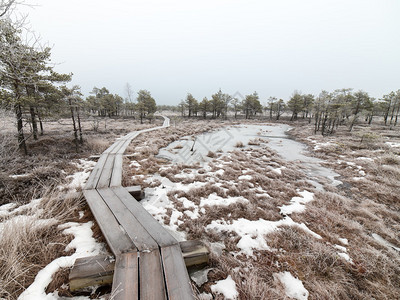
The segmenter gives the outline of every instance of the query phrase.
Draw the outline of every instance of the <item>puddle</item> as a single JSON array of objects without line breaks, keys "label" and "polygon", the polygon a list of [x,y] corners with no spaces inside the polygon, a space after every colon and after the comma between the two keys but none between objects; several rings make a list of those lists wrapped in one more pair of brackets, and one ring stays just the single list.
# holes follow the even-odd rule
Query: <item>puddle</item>
[{"label": "puddle", "polygon": [[305,145],[290,138],[286,133],[291,127],[285,124],[278,125],[247,125],[226,127],[212,132],[204,133],[195,137],[186,136],[179,140],[172,143],[165,148],[161,149],[158,156],[176,163],[181,163],[190,165],[196,163],[202,164],[213,159],[207,156],[211,152],[228,152],[237,149],[236,145],[241,142],[246,147],[249,141],[258,138],[268,140],[267,146],[274,150],[286,160],[299,162],[304,171],[309,178],[309,182],[315,186],[317,190],[323,190],[322,182],[327,180],[331,185],[336,186],[343,183],[335,178],[340,176],[335,172],[321,165],[323,161],[314,157],[306,156],[307,150]]}]

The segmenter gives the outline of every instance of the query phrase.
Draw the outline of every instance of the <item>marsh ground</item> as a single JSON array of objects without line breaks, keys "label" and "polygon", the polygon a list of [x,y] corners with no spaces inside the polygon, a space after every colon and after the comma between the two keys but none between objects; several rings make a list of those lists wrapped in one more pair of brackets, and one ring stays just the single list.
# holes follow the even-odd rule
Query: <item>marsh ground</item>
[{"label": "marsh ground", "polygon": [[[399,131],[387,129],[381,126],[355,128],[351,134],[341,127],[336,135],[328,137],[314,135],[310,124],[297,124],[290,134],[309,146],[309,154],[322,159],[325,166],[340,174],[341,185],[332,186],[328,180],[321,180],[322,191],[309,182],[299,161],[288,161],[270,148],[268,138],[260,137],[236,144],[230,151],[210,151],[201,163],[174,163],[157,156],[160,149],[178,141],[172,152],[180,151],[179,142],[183,144],[200,133],[234,125],[234,122],[181,120],[177,118],[171,121],[171,127],[161,132],[152,132],[133,141],[126,152],[133,155],[125,158],[123,185],[139,184],[146,188],[147,196],[142,204],[179,239],[201,239],[211,248],[211,264],[200,272],[192,274],[199,299],[223,299],[226,289],[220,287],[224,284],[240,299],[307,299],[358,299],[395,299],[400,297],[400,283],[399,236],[400,212],[399,192],[400,188]],[[28,161],[18,155],[3,162],[1,171],[7,185],[1,197],[3,203],[18,203],[13,207],[2,206],[1,224],[7,223],[7,231],[20,228],[16,216],[29,215],[41,220],[56,220],[34,230],[30,226],[24,227],[26,231],[33,232],[23,245],[16,243],[8,253],[25,253],[28,244],[39,241],[49,255],[44,259],[33,256],[25,259],[25,265],[17,263],[22,258],[16,254],[14,261],[6,256],[5,235],[1,237],[2,283],[1,298],[13,299],[33,282],[36,273],[57,257],[70,254],[65,252],[65,246],[74,238],[57,225],[72,221],[79,223],[93,221],[80,193],[80,187],[84,182],[72,185],[75,179],[84,181],[90,169],[89,156],[101,153],[116,137],[143,126],[130,120],[108,120],[107,128],[93,130],[93,120],[85,125],[87,143],[79,153],[74,153],[70,130],[56,121],[52,132],[59,131],[56,135],[43,137],[31,146],[33,155]],[[64,287],[60,289],[66,278],[58,274],[49,292],[57,288],[61,291],[60,295],[70,296]],[[43,198],[37,208],[17,209],[33,198]],[[102,242],[101,235],[95,223],[92,229],[97,240]],[[70,196],[60,196],[57,190]],[[44,153],[57,153],[53,157]],[[64,131],[64,137],[57,138]],[[101,251],[107,252],[106,245]],[[8,272],[14,268],[16,273]]]}]

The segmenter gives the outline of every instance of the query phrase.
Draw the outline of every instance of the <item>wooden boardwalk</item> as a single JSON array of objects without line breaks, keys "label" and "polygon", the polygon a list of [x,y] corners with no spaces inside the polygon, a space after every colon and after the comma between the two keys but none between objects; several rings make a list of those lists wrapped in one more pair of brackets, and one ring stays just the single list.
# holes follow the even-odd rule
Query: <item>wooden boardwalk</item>
[{"label": "wooden boardwalk", "polygon": [[139,131],[131,133],[119,139],[105,151],[100,157],[87,182],[83,192],[92,212],[116,259],[112,288],[113,299],[178,299],[185,300],[194,299],[189,277],[178,241],[169,234],[158,221],[153,218],[130,194],[126,189],[121,186],[122,172],[122,156],[126,148],[133,139],[142,133],[169,127],[169,119],[165,117],[164,126]]}]

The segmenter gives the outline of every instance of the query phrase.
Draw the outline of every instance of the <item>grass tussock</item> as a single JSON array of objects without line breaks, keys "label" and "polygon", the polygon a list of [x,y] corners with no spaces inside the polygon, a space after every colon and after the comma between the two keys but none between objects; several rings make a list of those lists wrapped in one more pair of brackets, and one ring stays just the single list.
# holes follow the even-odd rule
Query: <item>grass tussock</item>
[{"label": "grass tussock", "polygon": [[65,251],[65,247],[71,240],[71,236],[63,235],[57,226],[60,224],[77,220],[79,215],[79,211],[83,206],[83,197],[79,194],[66,196],[53,192],[47,194],[37,206],[30,207],[25,211],[21,211],[19,215],[14,215],[3,221],[0,238],[0,298],[9,299],[16,299],[20,293],[32,283],[37,273],[49,263],[55,259],[63,255],[68,255]]}]

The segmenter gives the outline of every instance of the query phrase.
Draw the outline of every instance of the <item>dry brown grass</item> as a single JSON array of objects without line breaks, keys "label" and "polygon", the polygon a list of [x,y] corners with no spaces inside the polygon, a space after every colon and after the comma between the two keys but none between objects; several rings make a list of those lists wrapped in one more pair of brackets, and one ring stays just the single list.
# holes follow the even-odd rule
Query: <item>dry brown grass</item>
[{"label": "dry brown grass", "polygon": [[[213,181],[203,186],[187,191],[176,190],[167,194],[177,210],[183,211],[182,196],[199,206],[201,198],[207,198],[212,192],[221,197],[245,197],[249,203],[235,203],[228,206],[204,206],[198,218],[193,220],[185,214],[179,219],[183,222],[178,228],[186,233],[188,239],[201,239],[209,243],[222,242],[226,249],[220,256],[214,255],[210,263],[214,269],[209,275],[209,282],[199,288],[199,292],[211,292],[210,287],[215,281],[224,279],[230,274],[235,281],[239,292],[239,299],[287,299],[280,283],[272,278],[275,272],[289,271],[301,280],[310,294],[310,299],[397,299],[400,295],[400,287],[395,284],[400,282],[398,253],[382,245],[371,237],[371,233],[376,233],[395,245],[400,246],[398,233],[400,220],[398,208],[399,173],[397,152],[388,152],[387,146],[378,144],[379,140],[360,143],[359,136],[344,134],[338,138],[328,138],[332,145],[316,151],[315,155],[323,159],[325,165],[340,173],[345,184],[337,188],[325,185],[326,192],[318,192],[307,182],[299,164],[286,162],[268,148],[240,149],[214,159],[209,165],[211,172],[220,171],[222,161],[224,173],[212,176]],[[298,195],[296,191],[305,189],[315,192],[315,200],[307,204],[305,212],[292,214],[292,219],[296,222],[305,224],[313,231],[323,237],[319,241],[298,227],[285,226],[265,237],[272,251],[254,251],[256,257],[247,257],[243,255],[231,256],[238,251],[237,244],[239,238],[235,232],[204,231],[205,227],[215,220],[224,220],[228,222],[241,218],[252,220],[281,220],[279,206],[288,204],[291,198]],[[199,177],[183,178],[182,174],[195,172],[192,166],[172,165],[160,173],[174,182],[189,183],[196,181],[206,182],[211,179],[204,169],[197,170]],[[345,246],[352,263],[339,256],[335,244]],[[364,180],[353,180],[360,175],[360,170],[366,173]],[[164,223],[170,225],[171,208]],[[369,157],[375,160],[357,160],[358,156]],[[349,239],[349,245],[342,245],[342,238]],[[377,158],[376,149],[385,149]],[[337,164],[338,160],[354,163],[349,165],[345,163]],[[241,180],[237,179],[244,174],[251,176]],[[280,174],[273,170],[282,167]],[[303,138],[306,142],[307,131]]]},{"label": "dry brown grass", "polygon": [[[71,194],[67,196],[57,193],[53,191],[47,194],[43,199],[39,206],[30,210],[26,211],[18,218],[13,217],[3,223],[2,232],[0,239],[0,297],[6,299],[16,299],[20,293],[32,283],[38,271],[58,257],[66,254],[64,250],[67,244],[71,241],[71,237],[63,235],[56,225],[71,221],[76,221],[83,206],[83,197],[79,194]],[[47,224],[38,223],[37,219],[42,220],[49,220]]]}]

